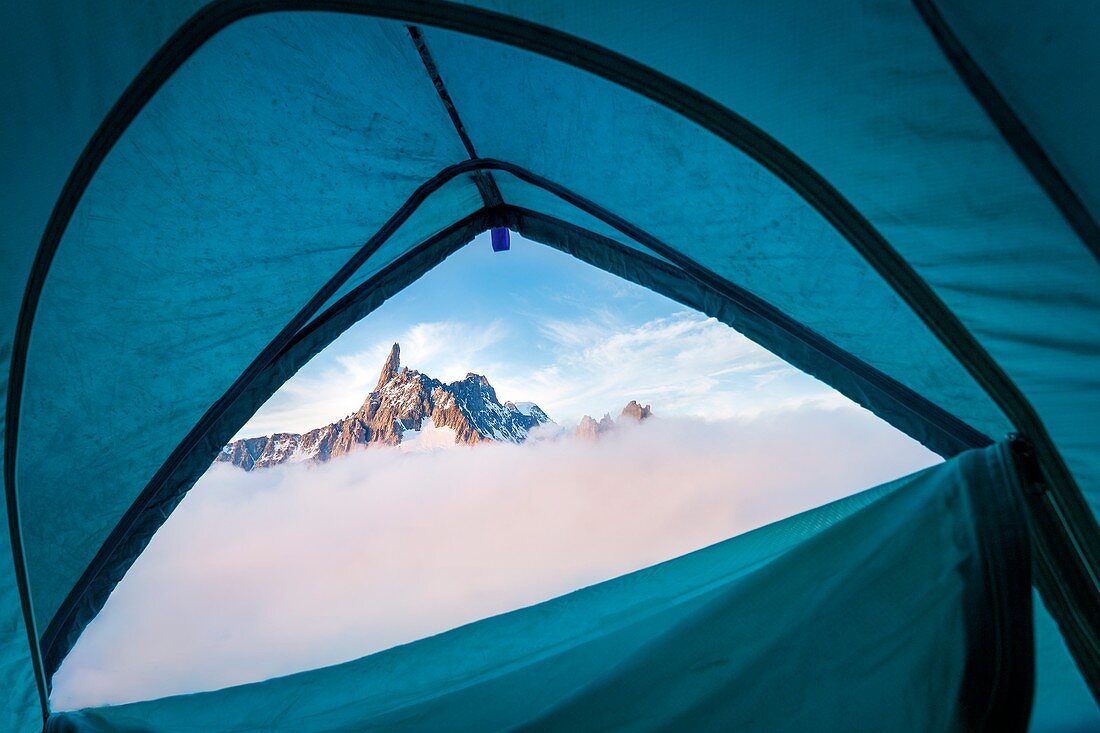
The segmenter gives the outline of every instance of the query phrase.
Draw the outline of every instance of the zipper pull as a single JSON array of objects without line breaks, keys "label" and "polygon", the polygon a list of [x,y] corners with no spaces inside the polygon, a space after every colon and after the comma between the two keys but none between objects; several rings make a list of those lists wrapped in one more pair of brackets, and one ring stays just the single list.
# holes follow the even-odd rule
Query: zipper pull
[{"label": "zipper pull", "polygon": [[1047,489],[1038,460],[1030,443],[1021,436],[1015,433],[1009,433],[1008,438],[1009,444],[1017,471],[1024,489],[1029,495],[1040,496],[1046,493]]}]

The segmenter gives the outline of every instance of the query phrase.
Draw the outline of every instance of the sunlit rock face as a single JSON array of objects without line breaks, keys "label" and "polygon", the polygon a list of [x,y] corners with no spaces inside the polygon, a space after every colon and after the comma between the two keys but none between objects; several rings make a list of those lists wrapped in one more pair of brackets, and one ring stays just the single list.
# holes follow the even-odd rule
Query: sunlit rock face
[{"label": "sunlit rock face", "polygon": [[652,410],[650,405],[641,406],[636,400],[631,400],[622,410],[620,414],[620,419],[629,419],[640,422],[652,417]]},{"label": "sunlit rock face", "polygon": [[533,428],[551,422],[546,413],[533,403],[501,403],[486,377],[471,372],[462,380],[446,384],[400,365],[400,347],[395,342],[382,368],[377,385],[357,411],[342,420],[301,434],[283,433],[235,441],[224,447],[216,460],[250,470],[292,462],[323,462],[373,444],[396,446],[417,435],[430,424],[433,428],[453,431],[455,444],[472,445],[485,441],[524,442]]},{"label": "sunlit rock face", "polygon": [[650,405],[641,406],[636,400],[631,400],[621,411],[617,422],[607,413],[598,421],[588,415],[584,415],[574,430],[573,437],[588,440],[596,440],[601,436],[616,429],[620,424],[640,423],[652,417],[653,413]]}]

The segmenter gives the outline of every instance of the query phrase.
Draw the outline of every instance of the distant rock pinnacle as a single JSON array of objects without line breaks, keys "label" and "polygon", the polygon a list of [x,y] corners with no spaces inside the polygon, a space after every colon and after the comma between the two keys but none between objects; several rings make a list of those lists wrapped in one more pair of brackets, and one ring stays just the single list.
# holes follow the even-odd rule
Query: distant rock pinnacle
[{"label": "distant rock pinnacle", "polygon": [[640,422],[652,416],[652,410],[650,405],[641,406],[637,401],[632,400],[621,410],[620,417],[625,418],[630,418],[638,422]]},{"label": "distant rock pinnacle", "polygon": [[[617,423],[611,418],[609,412],[598,421],[587,415],[581,419],[574,431],[574,437],[590,440],[596,440],[600,436],[616,429]],[[651,405],[642,406],[636,400],[631,400],[620,412],[620,422],[627,420],[639,423],[653,416]]]}]

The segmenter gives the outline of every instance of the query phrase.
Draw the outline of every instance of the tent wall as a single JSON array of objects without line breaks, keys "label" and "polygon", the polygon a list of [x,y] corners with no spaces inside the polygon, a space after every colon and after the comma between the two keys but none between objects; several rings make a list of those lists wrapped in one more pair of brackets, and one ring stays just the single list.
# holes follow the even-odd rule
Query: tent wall
[{"label": "tent wall", "polygon": [[1096,256],[1100,256],[1100,227],[1100,142],[1092,132],[1100,127],[1100,98],[1095,94],[1096,70],[1100,65],[1100,50],[1094,40],[1100,32],[1100,18],[1091,3],[1066,0],[1039,3],[1034,0],[1012,0],[997,3],[995,13],[983,0],[945,0],[936,4],[918,3],[924,14],[938,17],[958,43],[958,53],[970,57],[976,70],[970,71],[989,79],[989,89],[972,89],[976,97],[982,95],[986,107],[1010,143]]},{"label": "tent wall", "polygon": [[[26,550],[39,626],[45,628],[109,533],[174,447],[296,313],[383,225],[423,181],[465,154],[402,25],[369,19],[300,13],[258,16],[226,29],[182,66],[118,141],[87,189],[67,229],[41,293],[23,393],[19,469]],[[483,205],[473,183],[435,190],[431,202],[387,244],[406,248]],[[77,436],[59,457],[54,437],[77,431]],[[73,491],[74,485],[103,487],[95,492]]]},{"label": "tent wall", "polygon": [[[1085,425],[1100,409],[1100,392],[1090,376],[1100,372],[1098,351],[1081,347],[1097,343],[1100,263],[1075,233],[956,74],[917,8],[912,3],[807,3],[792,0],[770,3],[702,3],[686,13],[673,4],[651,3],[642,14],[633,3],[612,1],[593,7],[562,0],[533,3],[504,0],[483,5],[562,30],[633,59],[695,89],[764,130],[830,182],[931,285],[1034,404],[1097,511],[1100,502],[1100,460]],[[1073,28],[1074,13],[1042,9],[1049,37],[1087,38],[1081,28],[1096,28],[1094,17]],[[1091,134],[1087,121],[1061,105],[1047,111],[1079,136]],[[973,33],[994,44],[1001,38],[981,14],[982,28]],[[1028,14],[1002,20],[1013,29],[1027,27]],[[1043,69],[1043,79],[1058,77],[1062,66]],[[1069,78],[1096,72],[1087,64]],[[1080,85],[1071,99],[1090,97]],[[1047,325],[1060,324],[1055,335]]]},{"label": "tent wall", "polygon": [[1029,731],[1033,733],[1061,733],[1100,730],[1100,708],[1075,664],[1056,623],[1037,592],[1033,596],[1035,628],[1036,686]]},{"label": "tent wall", "polygon": [[[0,119],[0,154],[6,177],[0,274],[0,355],[11,364],[3,477],[16,531],[16,570],[25,551],[30,583],[17,593],[33,638],[48,632],[62,606],[91,614],[102,599],[75,589],[125,515],[171,505],[136,506],[192,432],[306,302],[426,179],[471,155],[402,23],[418,22],[478,155],[503,157],[584,195],[779,309],[838,347],[989,437],[1020,429],[1036,444],[1041,494],[1033,503],[1044,595],[1094,681],[1100,681],[1096,511],[1100,508],[1100,445],[1093,424],[1100,411],[1100,269],[1087,224],[1097,213],[1095,55],[1096,13],[1014,0],[994,14],[972,0],[809,3],[652,3],[501,0],[478,3],[333,2],[345,14],[288,12],[318,3],[223,1],[194,16],[196,2],[9,4],[3,8],[3,92],[12,113]],[[486,202],[476,178],[466,175],[439,191],[377,253],[322,299],[332,306],[424,240],[473,215]],[[1021,148],[944,48],[944,28],[966,49],[1028,133]],[[505,203],[542,212],[636,248],[635,242],[500,175]],[[901,273],[885,284],[876,246]],[[11,652],[16,678],[37,653]],[[1020,150],[1039,150],[1050,169],[1045,173]],[[929,27],[929,10],[942,11],[943,28]],[[24,291],[32,307],[18,317]],[[49,450],[60,435],[66,452]]]},{"label": "tent wall", "polygon": [[[6,71],[0,78],[7,113],[0,115],[0,166],[5,180],[0,227],[0,359],[5,376],[0,381],[6,399],[9,365],[19,309],[33,261],[51,213],[84,146],[145,63],[201,2],[148,4],[136,15],[132,2],[110,1],[91,3],[6,3],[0,4],[0,63]],[[39,697],[27,632],[28,620],[22,612],[22,602],[30,602],[17,580],[7,533],[0,542],[0,686],[5,691],[0,708],[0,727],[12,731],[40,731],[44,702]],[[11,492],[10,475],[4,474],[5,493]],[[4,527],[12,520],[5,510]]]},{"label": "tent wall", "polygon": [[[42,722],[44,709],[36,682],[36,673],[24,618],[19,585],[12,562],[12,553],[7,533],[3,531],[0,541],[0,687],[4,692],[4,700],[0,707],[0,728],[14,732],[40,730]],[[6,527],[7,509],[0,505],[0,526]]]},{"label": "tent wall", "polygon": [[[363,16],[302,12],[255,15],[230,24],[187,58],[135,117],[91,178],[60,243],[38,301],[24,382],[18,469],[28,568],[35,587],[36,618],[49,648],[58,619],[86,601],[80,580],[125,513],[159,514],[144,491],[157,478],[167,457],[319,287],[400,209],[422,182],[468,155],[404,26]],[[614,214],[630,212],[671,247],[719,276],[746,285],[801,323],[939,404],[951,404],[988,436],[1011,428],[995,414],[989,400],[897,296],[824,220],[769,173],[720,139],[629,92],[565,65],[464,36],[424,33],[471,138],[482,154],[495,155],[580,192]],[[359,276],[369,275],[418,241],[483,205],[475,185],[437,188],[396,236],[383,242]],[[499,69],[502,88],[529,90],[531,100],[477,96],[480,77]],[[86,416],[63,457],[53,451],[53,437],[69,431],[74,413]],[[629,165],[637,174],[617,183],[608,174]],[[780,278],[759,267],[762,256],[774,258]],[[682,140],[683,146],[654,147],[653,139]],[[579,133],[583,129],[615,134],[615,141]],[[571,155],[554,155],[569,148],[568,132],[578,132]],[[593,118],[602,99],[612,118]],[[102,487],[96,492],[72,492],[73,485]],[[472,73],[453,73],[460,57]],[[553,93],[575,97],[571,108]]]}]

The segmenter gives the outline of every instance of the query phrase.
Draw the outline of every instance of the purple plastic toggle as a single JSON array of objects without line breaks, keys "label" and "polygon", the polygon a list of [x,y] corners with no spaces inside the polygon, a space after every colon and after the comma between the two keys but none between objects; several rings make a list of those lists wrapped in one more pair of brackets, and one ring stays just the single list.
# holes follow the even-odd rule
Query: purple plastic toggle
[{"label": "purple plastic toggle", "polygon": [[492,248],[494,252],[500,252],[510,250],[510,233],[507,228],[499,227],[491,229],[491,238]]}]

